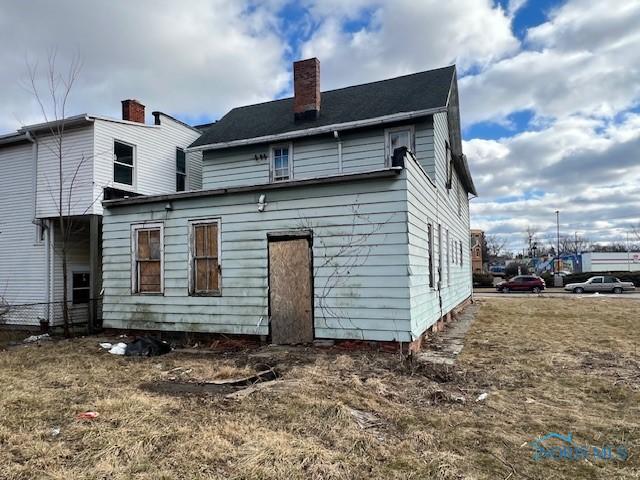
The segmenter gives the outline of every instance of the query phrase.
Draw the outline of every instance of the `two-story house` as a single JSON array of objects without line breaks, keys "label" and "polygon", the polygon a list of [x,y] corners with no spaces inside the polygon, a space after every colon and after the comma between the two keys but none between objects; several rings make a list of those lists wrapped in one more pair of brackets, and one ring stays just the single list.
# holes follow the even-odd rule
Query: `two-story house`
[{"label": "two-story house", "polygon": [[[11,134],[0,136],[0,304],[0,323],[14,325],[37,325],[41,320],[54,325],[61,323],[63,286],[66,281],[72,322],[86,322],[88,315],[99,316],[99,310],[89,299],[99,299],[101,289],[101,248],[102,200],[106,198],[196,190],[201,188],[201,155],[198,151],[189,153],[185,150],[202,132],[160,112],[153,112],[154,124],[145,124],[145,107],[136,100],[124,100],[122,104],[122,120],[84,114],[58,121],[26,126]],[[64,240],[67,253],[68,274],[63,278],[61,245]],[[65,219],[61,230],[60,216]]]},{"label": "two-story house", "polygon": [[203,191],[103,201],[104,324],[106,328],[198,332],[268,336],[275,343],[305,343],[317,339],[354,339],[372,341],[419,342],[424,332],[470,298],[472,290],[468,193],[476,194],[461,144],[456,70],[454,66],[321,93],[319,61],[314,58],[294,63],[294,97],[234,109],[208,128],[187,150],[203,153]]}]

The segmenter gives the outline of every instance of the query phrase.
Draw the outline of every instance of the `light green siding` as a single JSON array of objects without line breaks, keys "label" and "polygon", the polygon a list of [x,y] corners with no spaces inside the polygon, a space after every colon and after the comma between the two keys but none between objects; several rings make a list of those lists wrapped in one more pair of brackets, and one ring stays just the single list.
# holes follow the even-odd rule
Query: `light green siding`
[{"label": "light green siding", "polygon": [[[469,212],[467,196],[461,187],[457,175],[453,175],[452,190],[446,190],[446,159],[445,142],[448,138],[446,113],[434,114],[434,163],[430,165],[419,162],[423,168],[413,161],[406,161],[407,183],[409,247],[411,321],[413,338],[416,338],[441,317],[450,311],[470,296],[472,287],[471,276],[469,221]],[[433,226],[433,249],[434,289],[429,286],[427,227],[430,222]],[[438,274],[439,258],[441,247],[443,256],[441,276]],[[443,246],[439,244],[438,225],[442,225]],[[462,262],[459,258],[460,246],[453,253],[453,245],[458,245],[459,241],[462,245]],[[449,249],[446,248],[446,234],[449,230]],[[458,214],[458,198],[460,194],[461,204],[460,214]]]},{"label": "light green siding", "polygon": [[[268,335],[268,293],[267,232],[307,228],[313,231],[315,330],[316,338],[345,338],[371,340],[409,341],[411,331],[409,306],[406,196],[404,172],[395,177],[265,191],[267,205],[264,212],[258,212],[257,201],[262,192],[230,194],[172,201],[172,209],[165,209],[165,202],[107,209],[103,221],[104,285],[104,325],[108,328],[132,328]],[[222,295],[218,297],[188,297],[188,222],[194,218],[221,218],[221,235]],[[164,295],[131,295],[131,225],[145,221],[162,222],[164,226]]]}]

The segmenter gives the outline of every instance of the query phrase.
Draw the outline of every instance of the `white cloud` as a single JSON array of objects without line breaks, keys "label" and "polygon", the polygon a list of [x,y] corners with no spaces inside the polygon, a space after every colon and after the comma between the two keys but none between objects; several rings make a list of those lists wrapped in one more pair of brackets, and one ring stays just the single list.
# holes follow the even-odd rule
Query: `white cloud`
[{"label": "white cloud", "polygon": [[550,20],[529,30],[527,34],[527,49],[509,58],[496,62],[478,74],[464,78],[460,83],[463,120],[467,125],[486,120],[501,122],[512,112],[527,109],[534,110],[539,117],[559,117],[576,114],[610,117],[640,101],[640,33],[640,2],[632,0],[618,0],[614,9],[609,2],[569,1],[559,9],[554,11]]},{"label": "white cloud", "polygon": [[[302,47],[302,57],[317,56],[321,60],[323,76],[323,88],[331,88],[386,78],[456,63],[463,70],[472,66],[485,65],[516,51],[520,43],[511,32],[509,16],[501,9],[488,0],[457,0],[445,2],[434,0],[399,0],[392,2],[372,0],[368,2],[332,2],[328,5],[323,2],[311,2],[311,9],[319,16],[320,26],[313,36]],[[343,21],[367,14],[371,17],[368,25],[354,32],[346,31]]]},{"label": "white cloud", "polygon": [[89,112],[119,116],[120,99],[136,97],[152,109],[194,116],[223,113],[230,107],[272,98],[288,85],[289,77],[284,56],[287,46],[279,36],[273,4],[250,5],[248,1],[196,0],[185,2],[146,0],[131,2],[120,0],[104,2],[76,2],[69,0],[59,0],[55,2],[42,1],[30,2],[28,6],[21,2],[3,2],[0,6],[0,30],[4,34],[0,56],[0,102],[4,106],[0,118],[0,131],[18,127],[20,122],[38,120],[35,105],[27,92],[20,88],[18,80],[25,71],[25,56],[45,62],[50,48],[56,47],[61,68],[76,51],[83,59],[84,64],[77,89],[73,93],[71,109],[74,113]]}]

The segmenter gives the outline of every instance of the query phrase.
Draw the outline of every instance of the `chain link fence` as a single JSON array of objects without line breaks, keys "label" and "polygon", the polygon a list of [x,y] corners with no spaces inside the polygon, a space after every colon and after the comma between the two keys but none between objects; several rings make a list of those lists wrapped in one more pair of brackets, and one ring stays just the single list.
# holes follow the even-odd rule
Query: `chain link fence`
[{"label": "chain link fence", "polygon": [[[38,329],[45,330],[62,328],[64,324],[63,302],[20,304],[11,304],[6,302],[0,303],[0,327],[5,328]],[[70,326],[77,332],[89,332],[92,313],[95,318],[93,330],[100,330],[102,323],[102,299],[91,299],[86,303],[73,304],[67,301]]]}]

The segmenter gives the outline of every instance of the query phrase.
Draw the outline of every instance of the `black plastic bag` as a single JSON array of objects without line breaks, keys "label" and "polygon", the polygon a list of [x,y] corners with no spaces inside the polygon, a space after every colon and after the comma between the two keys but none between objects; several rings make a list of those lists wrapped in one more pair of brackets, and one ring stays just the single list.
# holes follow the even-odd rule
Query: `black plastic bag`
[{"label": "black plastic bag", "polygon": [[125,356],[159,356],[170,352],[171,348],[169,344],[163,341],[147,336],[143,336],[126,345]]}]

